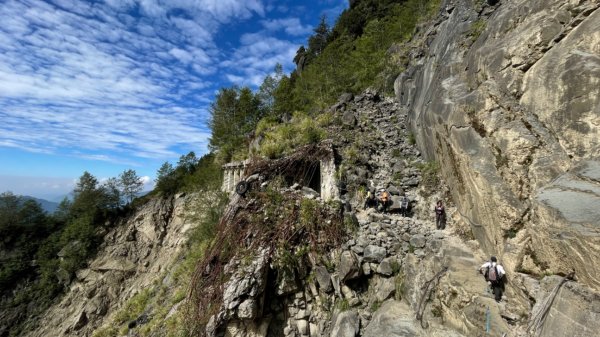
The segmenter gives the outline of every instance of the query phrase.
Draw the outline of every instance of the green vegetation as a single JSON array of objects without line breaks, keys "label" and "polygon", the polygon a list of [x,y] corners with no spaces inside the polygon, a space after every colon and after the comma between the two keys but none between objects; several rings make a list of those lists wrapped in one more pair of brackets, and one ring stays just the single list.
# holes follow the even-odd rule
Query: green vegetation
[{"label": "green vegetation", "polygon": [[303,113],[296,112],[289,123],[277,124],[273,122],[271,118],[261,121],[258,129],[264,137],[260,150],[260,154],[268,158],[277,158],[296,149],[301,146],[304,145],[317,143],[325,138],[326,133],[322,126],[329,122],[329,115],[324,115],[316,120]]},{"label": "green vegetation", "polygon": [[147,306],[150,300],[151,296],[155,295],[152,291],[148,289],[144,289],[144,290],[131,298],[116,314],[114,320],[116,324],[121,325],[129,322],[135,319],[143,313]]},{"label": "green vegetation", "polygon": [[46,215],[39,204],[32,200],[25,200],[10,193],[10,192],[0,194],[0,251],[8,252],[0,255],[0,290],[10,290],[20,280],[33,275],[36,269],[30,264],[45,239],[61,225],[56,220]]},{"label": "green vegetation", "polygon": [[404,287],[405,277],[403,273],[399,273],[399,274],[395,276],[394,280],[395,288],[395,294],[394,296],[395,300],[400,301],[405,295],[405,291]]},{"label": "green vegetation", "polygon": [[223,163],[237,159],[242,159],[247,155],[248,141],[248,135],[252,133],[256,127],[259,120],[267,114],[259,95],[252,92],[250,88],[246,87],[243,88],[233,87],[231,88],[224,88],[220,90],[211,106],[210,111],[211,116],[209,126],[212,132],[209,144],[210,150],[217,155],[218,162]]},{"label": "green vegetation", "polygon": [[471,24],[468,34],[470,44],[474,43],[484,31],[487,25],[486,21],[482,19],[478,19]]},{"label": "green vegetation", "polygon": [[350,305],[348,300],[344,298],[342,299],[336,300],[335,305],[336,309],[340,311],[340,312],[344,312],[350,309]]},{"label": "green vegetation", "polygon": [[375,301],[371,304],[370,309],[370,311],[373,312],[377,311],[380,308],[382,304],[380,301]]},{"label": "green vegetation", "polygon": [[393,82],[403,69],[407,60],[405,56],[390,57],[390,49],[400,54],[405,49],[402,44],[410,40],[419,22],[432,16],[439,7],[441,0],[361,0],[343,12],[333,27],[329,27],[324,16],[306,45],[299,48],[294,59],[298,68],[288,76],[284,74],[280,65],[275,66],[274,74],[266,77],[258,93],[254,94],[249,88],[234,87],[221,89],[211,107],[211,119],[209,125],[211,129],[210,149],[216,156],[219,163],[243,159],[249,155],[247,149],[254,137],[261,143],[257,153],[269,158],[276,158],[301,145],[317,142],[326,137],[322,128],[333,122],[333,115],[325,112],[325,118],[315,121],[315,115],[323,116],[322,109],[330,105],[344,92],[357,93],[369,87],[390,92],[393,88]]},{"label": "green vegetation", "polygon": [[415,145],[416,143],[416,136],[411,132],[410,134],[409,132],[408,140],[410,145]]},{"label": "green vegetation", "polygon": [[298,51],[295,60],[299,69],[288,77],[284,75],[275,93],[275,112],[279,114],[295,110],[308,111],[314,107],[322,108],[334,102],[342,92],[358,93],[371,85],[384,90],[390,90],[390,84],[401,71],[404,64],[389,63],[387,52],[391,45],[408,41],[412,35],[419,20],[431,16],[439,6],[439,0],[379,0],[363,0],[342,13],[333,28],[328,28],[323,19],[317,27],[313,36],[309,38],[308,49],[301,47]]},{"label": "green vegetation", "polygon": [[422,183],[425,193],[432,193],[439,187],[440,181],[440,176],[439,178],[440,171],[440,167],[438,163],[434,161],[430,161],[423,164],[417,165],[421,172]]},{"label": "green vegetation", "polygon": [[[102,185],[90,172],[84,172],[77,182],[73,194],[73,200],[64,199],[55,214],[47,215],[37,203],[29,200],[25,201],[9,193],[0,194],[0,257],[0,287],[2,296],[15,292],[0,302],[0,309],[20,311],[29,307],[35,309],[29,314],[35,314],[44,310],[68,286],[76,271],[84,267],[89,259],[96,253],[107,225],[113,222],[115,218],[128,212],[132,206],[131,201],[142,185],[134,170],[127,170],[118,178],[112,178]],[[21,328],[20,322],[13,322],[11,334],[18,334]],[[127,197],[130,203],[123,208],[123,196]]]},{"label": "green vegetation", "polygon": [[179,160],[175,168],[170,163],[166,162],[157,170],[156,186],[151,195],[161,194],[166,195],[170,195],[180,191],[216,190],[220,187],[222,180],[222,175],[221,168],[216,159],[216,155],[210,153],[198,159],[193,151],[186,155],[182,155]]}]

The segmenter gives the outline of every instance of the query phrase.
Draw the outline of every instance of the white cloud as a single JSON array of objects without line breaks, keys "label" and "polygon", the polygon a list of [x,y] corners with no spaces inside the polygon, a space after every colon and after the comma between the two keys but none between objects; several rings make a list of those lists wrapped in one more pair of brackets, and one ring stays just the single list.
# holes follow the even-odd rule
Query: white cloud
[{"label": "white cloud", "polygon": [[302,25],[299,18],[287,18],[285,19],[281,19],[265,20],[261,21],[264,28],[270,31],[275,31],[284,30],[287,34],[295,36],[299,36],[308,34],[312,32],[312,27],[309,25]]},{"label": "white cloud", "polygon": [[[244,19],[254,15],[265,15],[261,1],[222,0],[218,1],[140,0],[121,1],[107,0],[103,3],[78,2],[62,0],[51,3],[33,0],[25,4],[15,1],[0,2],[0,16],[4,17],[0,30],[0,120],[0,146],[18,148],[47,153],[66,149],[81,158],[122,163],[124,157],[132,155],[144,158],[170,158],[178,155],[178,147],[205,149],[209,134],[205,127],[206,104],[210,101],[214,85],[204,80],[203,76],[214,74],[223,55],[217,48],[214,37],[220,26],[235,19]],[[137,6],[146,15],[139,17],[127,12]]]},{"label": "white cloud", "polygon": [[276,64],[278,63],[283,65],[285,69],[289,70],[294,68],[292,61],[298,48],[298,44],[291,41],[279,39],[272,36],[270,32],[266,31],[259,31],[261,32],[245,34],[240,38],[241,46],[235,50],[232,56],[227,60],[221,63],[221,67],[228,69],[229,71],[225,76],[231,82],[238,85],[260,86],[265,76],[273,71]]}]

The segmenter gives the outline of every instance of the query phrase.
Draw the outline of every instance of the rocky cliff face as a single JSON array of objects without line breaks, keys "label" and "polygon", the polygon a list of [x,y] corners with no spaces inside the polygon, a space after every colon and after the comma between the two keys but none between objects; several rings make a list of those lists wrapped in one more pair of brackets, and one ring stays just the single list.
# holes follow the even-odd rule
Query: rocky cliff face
[{"label": "rocky cliff face", "polygon": [[186,241],[185,233],[192,226],[184,220],[184,212],[185,198],[180,196],[166,199],[153,199],[141,207],[132,215],[119,223],[107,234],[96,258],[89,263],[89,268],[78,271],[76,279],[72,281],[66,295],[46,312],[25,336],[89,336],[132,297],[162,279],[174,263]]},{"label": "rocky cliff face", "polygon": [[[600,232],[598,225],[600,204],[598,170],[600,107],[600,1],[504,0],[491,7],[482,1],[444,1],[442,16],[432,25],[422,29],[406,71],[396,80],[395,87],[397,98],[409,115],[411,127],[426,157],[439,162],[457,205],[460,220],[469,225],[485,253],[500,255],[510,271],[536,275],[565,274],[574,270],[581,286],[597,292],[600,288],[600,270],[591,267],[600,257]],[[580,321],[577,313],[563,312],[570,320]],[[580,313],[589,310],[597,313],[597,309],[587,306]],[[573,292],[571,301],[578,301]]]}]

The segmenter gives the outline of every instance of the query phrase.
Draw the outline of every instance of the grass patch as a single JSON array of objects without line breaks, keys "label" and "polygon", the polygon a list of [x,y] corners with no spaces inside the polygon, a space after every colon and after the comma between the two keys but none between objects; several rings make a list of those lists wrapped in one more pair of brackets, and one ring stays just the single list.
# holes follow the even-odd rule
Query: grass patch
[{"label": "grass patch", "polygon": [[487,23],[488,22],[483,19],[478,19],[471,24],[469,29],[468,36],[469,41],[470,45],[474,43],[481,35],[486,28],[487,27]]},{"label": "grass patch", "polygon": [[264,156],[272,159],[281,157],[304,145],[315,144],[319,142],[325,138],[326,132],[322,125],[327,125],[330,121],[330,116],[326,116],[316,120],[301,112],[295,112],[290,123],[275,124],[270,120],[263,122],[259,122],[260,130],[265,135],[260,147],[259,153]]},{"label": "grass patch", "polygon": [[408,139],[408,143],[411,145],[416,145],[416,138],[415,134],[411,132],[410,134],[409,132]]},{"label": "grass patch", "polygon": [[418,165],[418,168],[421,172],[421,181],[425,195],[430,195],[437,189],[438,189],[441,181],[439,176],[440,174],[440,168],[439,164],[435,161],[431,161]]},{"label": "grass patch", "polygon": [[405,293],[404,285],[405,279],[405,277],[403,273],[399,273],[394,279],[395,292],[394,296],[395,300],[400,301],[404,297]]},{"label": "grass patch", "polygon": [[336,309],[342,312],[348,311],[350,309],[350,305],[348,300],[344,298],[337,301],[336,301],[335,305]]}]

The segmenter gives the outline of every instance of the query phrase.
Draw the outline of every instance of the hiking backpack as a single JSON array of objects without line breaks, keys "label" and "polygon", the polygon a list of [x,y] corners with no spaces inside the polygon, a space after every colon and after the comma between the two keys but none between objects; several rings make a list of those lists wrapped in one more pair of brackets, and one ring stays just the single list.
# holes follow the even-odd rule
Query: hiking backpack
[{"label": "hiking backpack", "polygon": [[497,281],[499,278],[497,268],[494,264],[493,268],[491,265],[488,267],[487,280],[490,281],[494,282]]}]

